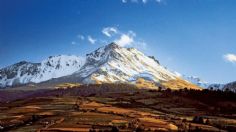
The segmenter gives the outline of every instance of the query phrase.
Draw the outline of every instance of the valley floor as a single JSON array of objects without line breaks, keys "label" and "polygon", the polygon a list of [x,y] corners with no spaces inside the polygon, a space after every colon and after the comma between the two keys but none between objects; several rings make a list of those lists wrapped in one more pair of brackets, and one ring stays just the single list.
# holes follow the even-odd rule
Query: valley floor
[{"label": "valley floor", "polygon": [[[12,100],[6,99],[3,95],[13,96],[22,92],[23,91],[14,92],[10,91],[0,91],[0,131],[23,132],[58,132],[74,132],[97,131],[128,131],[126,132],[135,131],[236,131],[236,102],[234,93],[225,93],[205,91],[179,90],[180,91],[162,90],[147,90],[134,88],[128,85],[110,85],[102,85],[82,86],[74,88],[40,91],[28,91],[24,93],[24,97],[22,96],[17,99]],[[216,95],[221,94],[221,96]]]}]

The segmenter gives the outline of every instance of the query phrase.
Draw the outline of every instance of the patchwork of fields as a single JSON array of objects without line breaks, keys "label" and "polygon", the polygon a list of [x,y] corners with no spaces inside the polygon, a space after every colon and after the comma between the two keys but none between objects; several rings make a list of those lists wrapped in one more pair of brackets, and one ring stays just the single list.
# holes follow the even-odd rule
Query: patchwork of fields
[{"label": "patchwork of fields", "polygon": [[[28,95],[15,100],[7,101],[2,99],[0,107],[0,131],[23,132],[30,132],[34,131],[39,132],[51,132],[60,131],[71,132],[98,131],[184,131],[236,131],[236,101],[233,93],[228,93],[230,97],[218,101],[215,96],[208,95],[209,99],[197,99],[193,96],[190,96],[192,91],[174,91],[164,90],[160,91],[156,90],[149,90],[133,88],[127,88],[126,90],[124,85],[120,86],[106,85],[107,86],[96,85],[92,86],[82,86],[75,88],[51,90],[25,94]],[[204,91],[195,91],[196,95],[202,94],[202,98],[205,98]],[[0,94],[6,94],[6,91],[0,91]],[[217,94],[215,92],[206,94]],[[12,92],[8,95],[11,96]]]}]

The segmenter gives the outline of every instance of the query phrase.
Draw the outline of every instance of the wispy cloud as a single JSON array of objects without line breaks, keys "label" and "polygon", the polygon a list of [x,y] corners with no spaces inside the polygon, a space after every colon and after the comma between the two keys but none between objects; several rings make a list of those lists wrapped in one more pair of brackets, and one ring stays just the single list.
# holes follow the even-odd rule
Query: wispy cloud
[{"label": "wispy cloud", "polygon": [[88,40],[91,44],[95,44],[96,41],[98,41],[94,38],[92,38],[89,34],[88,39]]},{"label": "wispy cloud", "polygon": [[123,47],[129,46],[134,47],[141,50],[145,50],[147,46],[146,42],[143,40],[138,39],[135,32],[130,30],[131,31],[125,32],[121,32],[120,30],[120,34],[119,37],[114,40],[114,42]]},{"label": "wispy cloud", "polygon": [[[135,32],[131,30],[127,31],[122,31],[116,27],[114,27],[108,26],[110,27],[106,27],[102,29],[102,33],[106,36],[109,37],[109,40],[114,42],[123,47],[129,46],[144,50],[146,49],[147,45],[145,41],[139,38],[138,39]],[[104,41],[101,41],[99,38],[98,40],[99,42],[104,43]]]},{"label": "wispy cloud", "polygon": [[105,27],[104,29],[103,27],[102,33],[108,37],[112,37],[112,40],[119,45],[123,47],[126,46],[133,44],[134,40],[134,37],[137,35],[132,31],[124,32],[120,31],[117,27]]},{"label": "wispy cloud", "polygon": [[116,27],[106,27],[102,29],[102,33],[107,36],[110,37],[114,34],[116,34],[118,31]]},{"label": "wispy cloud", "polygon": [[[137,36],[135,32],[131,30],[125,31],[121,30],[116,26],[109,26],[102,28],[101,32],[104,36],[100,38],[97,38],[96,34],[88,34],[90,35],[79,34],[75,37],[80,40],[86,40],[91,44],[107,44],[110,42],[114,42],[121,46],[122,47],[134,47],[141,50],[145,50],[147,46],[146,42],[142,39],[138,37]],[[76,41],[72,41],[71,44],[73,45],[77,45],[77,43]]]},{"label": "wispy cloud", "polygon": [[227,54],[223,55],[223,58],[227,61],[232,63],[236,63],[236,55],[234,54],[228,53],[230,54]]}]

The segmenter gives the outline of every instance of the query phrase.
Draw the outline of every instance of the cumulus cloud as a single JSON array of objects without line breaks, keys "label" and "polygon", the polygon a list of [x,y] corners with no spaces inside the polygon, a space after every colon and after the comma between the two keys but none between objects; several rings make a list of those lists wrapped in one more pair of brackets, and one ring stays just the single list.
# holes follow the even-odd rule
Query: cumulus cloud
[{"label": "cumulus cloud", "polygon": [[134,37],[137,35],[132,31],[127,32],[129,33],[123,33],[121,34],[119,39],[114,40],[114,42],[123,47],[126,46],[131,45],[134,41]]},{"label": "cumulus cloud", "polygon": [[86,38],[82,35],[77,35],[77,36],[80,40],[84,40]]},{"label": "cumulus cloud", "polygon": [[96,44],[95,43],[97,40],[93,38],[89,35],[88,37],[88,41],[92,44]]},{"label": "cumulus cloud", "polygon": [[129,45],[133,42],[133,38],[126,34],[123,34],[123,36],[122,34],[118,40],[115,40],[115,44],[116,43],[121,46],[123,46],[121,47]]},{"label": "cumulus cloud", "polygon": [[116,34],[118,31],[116,27],[105,27],[104,29],[103,27],[102,33],[107,36],[110,37],[114,34]]},{"label": "cumulus cloud", "polygon": [[226,54],[222,57],[227,61],[232,63],[236,63],[236,55],[234,54],[232,54],[228,53],[230,54]]}]

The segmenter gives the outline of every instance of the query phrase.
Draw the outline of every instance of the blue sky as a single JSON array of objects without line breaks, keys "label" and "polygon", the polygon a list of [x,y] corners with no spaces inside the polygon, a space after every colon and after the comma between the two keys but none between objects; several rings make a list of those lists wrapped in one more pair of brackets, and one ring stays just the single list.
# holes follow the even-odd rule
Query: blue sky
[{"label": "blue sky", "polygon": [[0,0],[0,67],[4,67],[19,61],[24,60],[35,62],[39,62],[51,55],[67,54],[84,55],[92,51],[101,46],[113,41],[119,42],[122,46],[135,47],[139,49],[148,55],[153,55],[160,60],[161,64],[182,74],[198,76],[206,81],[224,83],[236,80],[236,1],[234,0],[135,0],[19,0]]}]

